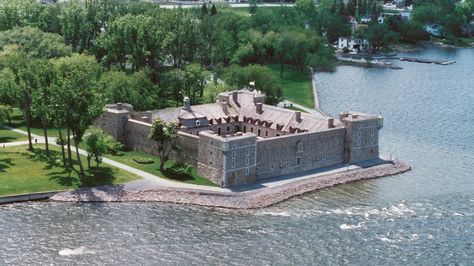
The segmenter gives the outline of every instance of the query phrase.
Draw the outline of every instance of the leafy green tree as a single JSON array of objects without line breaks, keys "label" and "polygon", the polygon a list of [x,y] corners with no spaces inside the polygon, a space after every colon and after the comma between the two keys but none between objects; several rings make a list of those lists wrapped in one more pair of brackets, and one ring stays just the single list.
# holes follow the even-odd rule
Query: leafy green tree
[{"label": "leafy green tree", "polygon": [[256,13],[258,8],[257,5],[257,0],[249,0],[249,13],[252,14]]},{"label": "leafy green tree", "polygon": [[397,37],[396,33],[392,32],[386,24],[375,24],[376,23],[369,25],[369,26],[368,30],[362,33],[365,38],[367,39],[370,44],[372,48],[372,52],[375,52],[387,47],[390,43],[396,41]]},{"label": "leafy green tree", "polygon": [[154,109],[160,106],[160,100],[158,96],[160,92],[159,88],[150,80],[150,71],[144,69],[127,75],[124,71],[111,70],[103,73],[98,83],[98,87],[105,95],[108,103],[112,103],[123,102],[132,104],[136,110],[145,110]]},{"label": "leafy green tree", "polygon": [[156,141],[157,145],[158,155],[160,159],[160,165],[159,167],[161,172],[164,172],[164,166],[165,162],[169,160],[169,157],[172,151],[180,152],[180,138],[178,126],[175,123],[163,121],[160,117],[153,122],[148,138],[152,140]]},{"label": "leafy green tree", "polygon": [[[100,74],[100,67],[92,57],[75,54],[69,57],[64,57],[55,61],[55,66],[56,76],[53,94],[53,105],[57,108],[64,108],[66,127],[72,134],[75,146],[80,175],[84,175],[84,170],[79,152],[78,147],[84,136],[86,130],[103,111],[104,103],[102,93],[97,90],[97,85]],[[68,152],[71,148],[68,144]]]},{"label": "leafy green tree", "polygon": [[208,15],[208,11],[206,3],[203,3],[201,9],[201,13],[204,17],[204,15]]},{"label": "leafy green tree", "polygon": [[210,11],[211,16],[213,16],[217,14],[217,9],[214,3],[213,3],[211,7],[211,13]]},{"label": "leafy green tree", "polygon": [[84,139],[85,148],[87,152],[87,158],[88,168],[91,169],[91,161],[93,158],[96,163],[97,168],[102,161],[102,156],[106,153],[107,149],[106,144],[104,140],[105,139],[105,135],[101,129],[92,127],[94,128],[89,129],[87,133],[85,134]]},{"label": "leafy green tree", "polygon": [[0,48],[10,45],[15,45],[18,52],[24,53],[27,58],[42,58],[44,59],[55,58],[71,54],[71,48],[64,43],[63,38],[59,35],[50,33],[46,33],[37,28],[29,27],[25,27],[21,28],[15,28],[11,30],[5,31],[0,34]]},{"label": "leafy green tree", "polygon": [[183,96],[188,96],[193,104],[198,101],[198,97],[203,98],[203,90],[210,76],[210,72],[205,69],[201,65],[192,63],[194,64],[185,65],[184,69],[176,69],[172,72],[174,72],[175,81],[181,85],[177,88],[181,89],[180,94]]},{"label": "leafy green tree", "polygon": [[8,105],[0,104],[0,125],[4,124],[7,120],[11,120],[10,119],[11,114],[13,111],[12,107]]}]

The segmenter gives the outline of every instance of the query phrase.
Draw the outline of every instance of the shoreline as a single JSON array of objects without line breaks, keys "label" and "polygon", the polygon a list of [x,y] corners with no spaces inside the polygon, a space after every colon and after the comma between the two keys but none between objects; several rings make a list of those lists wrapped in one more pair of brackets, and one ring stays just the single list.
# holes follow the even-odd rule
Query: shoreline
[{"label": "shoreline", "polygon": [[325,175],[288,183],[279,186],[262,188],[254,190],[241,192],[221,192],[205,190],[165,187],[134,191],[126,190],[121,186],[109,186],[90,188],[84,188],[71,191],[60,192],[49,198],[51,201],[62,202],[159,202],[181,204],[189,204],[202,206],[235,209],[253,209],[267,207],[286,200],[290,198],[320,189],[355,181],[399,174],[411,170],[411,166],[399,160],[395,160],[390,163]]}]

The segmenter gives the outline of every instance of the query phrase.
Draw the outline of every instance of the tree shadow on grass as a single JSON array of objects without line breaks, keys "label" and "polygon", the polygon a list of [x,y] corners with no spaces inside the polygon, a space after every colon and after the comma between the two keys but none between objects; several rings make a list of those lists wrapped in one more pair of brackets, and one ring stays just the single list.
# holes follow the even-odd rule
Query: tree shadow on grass
[{"label": "tree shadow on grass", "polygon": [[79,183],[77,177],[71,175],[74,171],[70,169],[64,169],[63,171],[53,172],[48,174],[50,180],[56,182],[62,186],[65,186],[70,187]]},{"label": "tree shadow on grass", "polygon": [[0,143],[5,143],[17,140],[19,138],[8,136],[4,137],[0,137]]},{"label": "tree shadow on grass", "polygon": [[99,186],[112,185],[116,179],[114,171],[109,167],[94,167],[89,169],[86,173],[86,175],[80,178],[80,187],[86,187]]},{"label": "tree shadow on grass", "polygon": [[50,150],[50,156],[48,156],[45,150],[41,149],[36,149],[31,153],[23,153],[26,154],[29,158],[29,159],[35,162],[42,162],[46,163],[46,167],[43,169],[48,170],[59,167],[63,167],[62,160],[57,158],[59,158],[59,152],[52,150]]},{"label": "tree shadow on grass", "polygon": [[0,172],[6,172],[5,169],[9,168],[14,165],[13,160],[9,158],[4,158],[6,159],[1,159],[0,162]]}]

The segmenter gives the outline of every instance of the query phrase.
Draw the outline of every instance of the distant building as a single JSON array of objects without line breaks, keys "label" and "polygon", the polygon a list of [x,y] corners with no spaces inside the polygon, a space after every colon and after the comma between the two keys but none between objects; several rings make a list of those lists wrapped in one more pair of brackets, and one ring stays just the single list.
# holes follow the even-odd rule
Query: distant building
[{"label": "distant building", "polygon": [[367,24],[372,21],[372,20],[371,16],[366,16],[362,17],[360,21],[362,22],[360,23]]},{"label": "distant building", "polygon": [[119,103],[107,106],[106,110],[97,120],[95,124],[124,144],[129,149],[153,154],[157,153],[157,143],[147,138],[153,121],[158,118],[178,124],[180,131],[182,152],[171,154],[174,160],[191,164],[197,169],[197,173],[224,187],[230,187],[251,183],[266,178],[292,174],[296,174],[329,166],[360,162],[379,158],[379,131],[383,125],[383,117],[376,115],[371,115],[355,112],[344,112],[339,115],[339,119],[323,116],[319,116],[263,104],[265,95],[245,90],[220,93],[216,103],[191,106],[188,98],[185,98],[183,107],[141,112],[134,112],[131,105]]},{"label": "distant building", "polygon": [[339,50],[343,50],[347,49],[352,52],[356,52],[368,50],[370,47],[370,45],[368,41],[364,39],[352,37],[339,37],[338,40],[338,45],[337,47]]},{"label": "distant building", "polygon": [[377,23],[379,24],[383,24],[384,22],[384,17],[385,16],[381,15],[377,18]]},{"label": "distant building", "polygon": [[425,25],[424,29],[433,36],[438,37],[442,37],[444,34],[444,29],[441,25],[437,24],[429,24]]}]

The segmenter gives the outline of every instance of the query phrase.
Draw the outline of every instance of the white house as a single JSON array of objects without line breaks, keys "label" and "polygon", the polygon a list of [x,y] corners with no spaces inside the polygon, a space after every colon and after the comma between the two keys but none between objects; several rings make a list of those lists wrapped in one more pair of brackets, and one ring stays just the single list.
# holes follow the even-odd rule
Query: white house
[{"label": "white house", "polygon": [[384,16],[380,15],[377,19],[377,23],[379,24],[383,24],[384,22]]},{"label": "white house", "polygon": [[424,28],[427,32],[436,37],[442,37],[444,32],[444,28],[438,24],[426,24]]},{"label": "white house", "polygon": [[361,23],[366,24],[367,24],[372,20],[371,16],[365,16],[361,18]]},{"label": "white house", "polygon": [[343,50],[347,48],[348,50],[353,52],[364,51],[370,48],[370,44],[367,40],[353,37],[339,37],[338,40],[338,49]]}]

